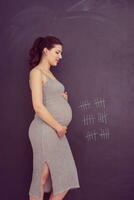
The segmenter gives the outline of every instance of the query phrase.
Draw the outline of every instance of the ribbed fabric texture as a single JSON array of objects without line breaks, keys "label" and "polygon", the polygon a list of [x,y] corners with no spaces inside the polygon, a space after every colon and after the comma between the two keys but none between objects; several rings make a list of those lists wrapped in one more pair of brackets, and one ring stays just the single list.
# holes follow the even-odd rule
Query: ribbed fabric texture
[{"label": "ribbed fabric texture", "polygon": [[[33,151],[33,170],[32,179],[29,192],[29,195],[38,199],[42,198],[41,197],[40,184],[41,186],[40,180],[42,171],[45,161],[47,162],[50,171],[50,175],[45,185],[44,192],[48,192],[53,191],[54,195],[64,191],[71,189],[80,187],[79,183],[77,170],[73,156],[66,135],[60,138],[58,136],[55,130],[45,122],[36,114],[35,114],[34,118],[29,127],[29,132],[28,132]],[[63,84],[57,80],[49,77],[46,83],[42,86],[43,98],[43,102],[49,111],[57,121],[63,125],[68,126],[72,119],[72,110],[68,102],[61,94],[65,89]],[[66,134],[71,134],[70,132]]]}]

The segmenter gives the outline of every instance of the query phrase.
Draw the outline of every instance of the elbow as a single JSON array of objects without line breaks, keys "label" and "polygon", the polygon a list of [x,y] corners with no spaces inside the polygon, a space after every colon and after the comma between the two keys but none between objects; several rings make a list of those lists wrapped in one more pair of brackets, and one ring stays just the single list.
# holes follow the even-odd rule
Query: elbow
[{"label": "elbow", "polygon": [[34,110],[37,114],[38,113],[42,110],[43,106],[44,105],[36,105],[38,106],[34,106]]}]

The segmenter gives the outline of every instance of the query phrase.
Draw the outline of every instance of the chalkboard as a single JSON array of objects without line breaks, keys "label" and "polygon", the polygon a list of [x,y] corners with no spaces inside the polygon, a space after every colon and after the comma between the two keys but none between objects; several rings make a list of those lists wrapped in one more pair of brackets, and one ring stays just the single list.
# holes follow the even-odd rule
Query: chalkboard
[{"label": "chalkboard", "polygon": [[[15,199],[28,199],[28,192],[31,179],[32,167],[32,151],[28,137],[28,129],[30,122],[33,118],[34,113],[32,108],[30,92],[28,82],[28,76],[29,72],[27,59],[28,51],[36,37],[52,34],[60,38],[64,44],[63,49],[63,58],[59,65],[52,70],[56,77],[64,84],[65,88],[69,95],[69,102],[73,111],[73,116],[67,136],[72,150],[78,171],[80,183],[80,189],[74,190],[69,192],[65,199],[90,200],[102,200],[106,199],[111,200],[133,200],[134,196],[133,192],[134,186],[134,163],[133,159],[134,151],[133,147],[134,143],[134,127],[133,123],[134,115],[134,45],[134,26],[133,22],[134,12],[134,3],[129,0],[86,0],[77,1],[71,0],[67,2],[59,1],[24,1],[20,4],[16,0],[9,2],[10,12],[3,12],[2,14],[5,19],[1,26],[3,30],[1,34],[1,67],[3,74],[2,79],[2,118],[4,121],[2,128],[2,135],[4,143],[3,149],[2,170],[2,199],[6,200],[10,198]],[[0,9],[6,11],[7,7],[6,1]]]}]

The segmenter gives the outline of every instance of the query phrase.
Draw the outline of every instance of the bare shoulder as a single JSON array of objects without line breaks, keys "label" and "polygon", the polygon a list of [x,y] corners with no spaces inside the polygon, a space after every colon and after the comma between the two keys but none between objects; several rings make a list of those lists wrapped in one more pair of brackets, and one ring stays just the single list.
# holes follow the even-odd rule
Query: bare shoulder
[{"label": "bare shoulder", "polygon": [[37,67],[35,67],[30,71],[29,76],[29,81],[31,79],[35,79],[42,80],[42,75],[41,70]]},{"label": "bare shoulder", "polygon": [[40,76],[41,76],[41,74],[40,70],[36,67],[34,67],[30,72],[30,74],[29,72],[30,77],[35,75]]},{"label": "bare shoulder", "polygon": [[35,68],[32,69],[29,73],[29,84],[31,89],[34,84],[35,86],[35,82],[36,84],[42,82],[41,75],[41,73],[39,69],[35,67]]},{"label": "bare shoulder", "polygon": [[48,80],[46,76],[42,74],[41,70],[37,67],[34,67],[30,72],[29,76],[30,88],[31,86],[31,82],[33,82],[38,83],[36,82],[44,84],[48,81],[46,80]]}]

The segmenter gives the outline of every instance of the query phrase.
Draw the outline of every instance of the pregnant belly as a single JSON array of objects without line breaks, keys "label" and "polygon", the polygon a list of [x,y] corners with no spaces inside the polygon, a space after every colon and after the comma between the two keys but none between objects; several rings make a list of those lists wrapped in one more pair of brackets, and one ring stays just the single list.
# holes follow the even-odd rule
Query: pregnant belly
[{"label": "pregnant belly", "polygon": [[72,110],[70,105],[67,100],[63,97],[61,95],[61,97],[50,100],[45,103],[48,110],[53,116],[57,121],[63,125],[68,126],[72,119]]}]

